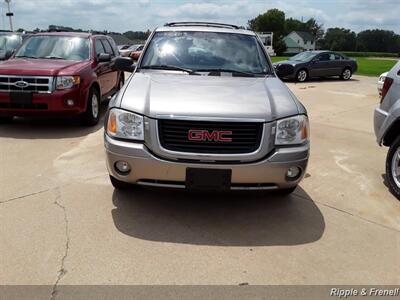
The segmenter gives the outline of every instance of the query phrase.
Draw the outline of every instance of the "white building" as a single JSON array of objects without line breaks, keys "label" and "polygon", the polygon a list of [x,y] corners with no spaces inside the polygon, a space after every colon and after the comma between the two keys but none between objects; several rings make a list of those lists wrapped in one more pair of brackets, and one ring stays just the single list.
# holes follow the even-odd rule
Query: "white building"
[{"label": "white building", "polygon": [[315,50],[315,37],[308,32],[298,31],[293,31],[283,38],[283,40],[285,43],[287,48],[286,53],[298,53],[303,51],[314,50]]}]

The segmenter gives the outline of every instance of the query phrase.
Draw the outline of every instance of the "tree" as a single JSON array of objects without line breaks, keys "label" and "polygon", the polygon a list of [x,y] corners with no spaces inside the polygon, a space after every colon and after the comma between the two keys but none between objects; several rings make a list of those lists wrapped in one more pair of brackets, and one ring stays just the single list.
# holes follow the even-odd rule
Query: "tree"
[{"label": "tree", "polygon": [[276,53],[279,55],[286,51],[286,46],[283,40],[283,37],[285,25],[285,13],[277,9],[271,9],[253,19],[248,21],[248,25],[251,30],[258,32],[273,32],[274,34],[273,43],[273,47]]},{"label": "tree", "polygon": [[305,30],[309,32],[314,36],[316,40],[320,40],[323,36],[324,35],[323,24],[318,24],[316,20],[314,18],[310,18],[309,20],[305,22]]},{"label": "tree", "polygon": [[293,31],[304,31],[305,29],[305,23],[293,18],[289,18],[285,20],[285,25],[284,34],[286,35]]},{"label": "tree", "polygon": [[253,19],[248,21],[248,25],[251,30],[259,32],[274,32],[275,35],[280,36],[284,35],[285,19],[285,13],[277,9],[271,9],[266,12],[257,16],[257,17]]},{"label": "tree", "polygon": [[328,28],[324,37],[320,42],[321,48],[329,50],[338,51],[355,51],[356,47],[356,34],[352,31],[348,29],[342,28]]},{"label": "tree", "polygon": [[25,31],[23,28],[19,28],[16,32],[21,32],[21,33]]},{"label": "tree", "polygon": [[391,52],[400,53],[400,36],[391,31],[385,30],[375,29],[373,30],[369,30],[361,31],[357,36],[357,51],[381,52]]}]

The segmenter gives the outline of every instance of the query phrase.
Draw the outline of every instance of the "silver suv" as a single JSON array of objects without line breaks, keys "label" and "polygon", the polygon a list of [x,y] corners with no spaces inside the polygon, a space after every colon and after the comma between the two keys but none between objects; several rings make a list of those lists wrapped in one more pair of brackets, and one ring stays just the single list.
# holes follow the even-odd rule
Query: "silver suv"
[{"label": "silver suv", "polygon": [[386,161],[386,180],[391,191],[400,200],[400,62],[398,62],[386,76],[381,93],[381,105],[375,110],[374,119],[374,128],[378,144],[390,147],[389,150]]},{"label": "silver suv", "polygon": [[278,189],[285,193],[292,192],[304,176],[309,156],[309,126],[306,109],[276,75],[269,58],[261,42],[255,33],[236,26],[216,23],[167,23],[155,30],[150,37],[136,66],[127,58],[120,58],[116,60],[117,69],[134,72],[119,93],[110,103],[106,119],[104,139],[111,182],[118,189],[139,185],[200,190],[204,189],[219,190],[271,190]]}]

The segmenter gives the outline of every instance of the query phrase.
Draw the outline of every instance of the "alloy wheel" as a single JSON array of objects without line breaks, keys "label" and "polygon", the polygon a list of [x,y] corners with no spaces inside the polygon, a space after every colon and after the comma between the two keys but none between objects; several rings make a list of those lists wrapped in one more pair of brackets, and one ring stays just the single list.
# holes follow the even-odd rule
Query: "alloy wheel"
[{"label": "alloy wheel", "polygon": [[345,69],[347,70],[344,70],[343,75],[342,73],[343,79],[348,80],[351,76],[351,71],[349,69]]},{"label": "alloy wheel", "polygon": [[302,82],[306,80],[307,76],[307,72],[304,70],[302,70],[298,72],[297,78],[299,82]]},{"label": "alloy wheel", "polygon": [[398,147],[398,148],[394,155],[393,156],[391,168],[392,170],[392,175],[395,183],[400,189],[400,147]]},{"label": "alloy wheel", "polygon": [[99,113],[99,102],[96,94],[94,93],[93,93],[91,101],[92,114],[94,118],[97,118]]}]

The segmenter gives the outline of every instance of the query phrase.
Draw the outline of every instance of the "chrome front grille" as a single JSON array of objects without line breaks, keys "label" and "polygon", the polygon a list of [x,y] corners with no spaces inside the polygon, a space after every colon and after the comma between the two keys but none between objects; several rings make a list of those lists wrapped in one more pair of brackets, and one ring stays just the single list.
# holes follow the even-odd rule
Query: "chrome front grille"
[{"label": "chrome front grille", "polygon": [[51,93],[53,90],[54,82],[53,77],[39,76],[27,76],[5,75],[0,75],[0,92],[21,92],[44,93]]},{"label": "chrome front grille", "polygon": [[[263,130],[263,124],[254,122],[250,123],[240,122],[226,122],[179,120],[168,120],[158,120],[159,137],[160,143],[163,148],[171,151],[197,153],[222,154],[245,154],[254,152],[259,149]],[[195,141],[188,138],[189,132],[193,130],[202,132],[206,131],[209,133],[215,131],[229,132],[229,141],[212,141],[214,140]]]}]

